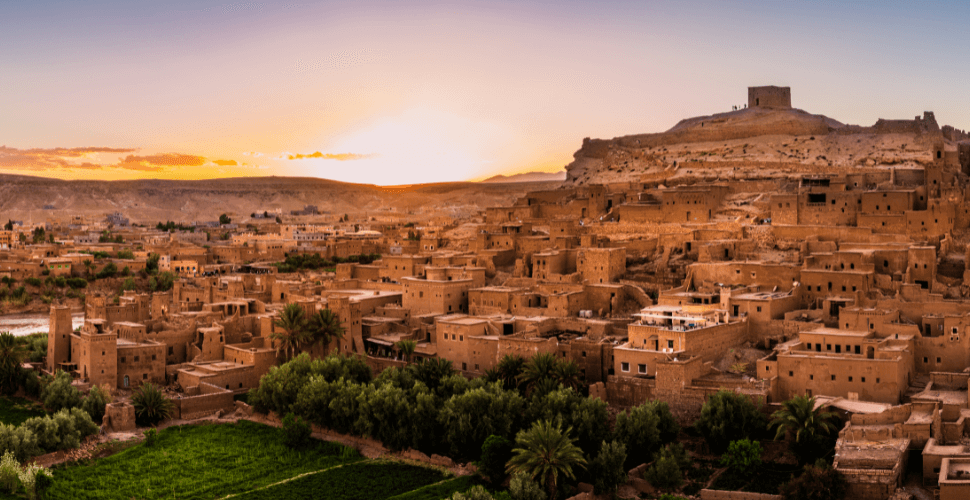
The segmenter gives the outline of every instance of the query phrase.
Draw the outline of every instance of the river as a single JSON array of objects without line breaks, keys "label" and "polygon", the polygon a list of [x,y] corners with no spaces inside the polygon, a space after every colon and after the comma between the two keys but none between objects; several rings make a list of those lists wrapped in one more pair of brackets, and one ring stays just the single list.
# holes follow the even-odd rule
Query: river
[{"label": "river", "polygon": [[[50,313],[30,313],[28,314],[16,314],[0,316],[0,332],[8,332],[16,336],[21,336],[39,332],[46,333],[49,331]],[[84,324],[84,316],[83,312],[72,313],[72,329]]]}]

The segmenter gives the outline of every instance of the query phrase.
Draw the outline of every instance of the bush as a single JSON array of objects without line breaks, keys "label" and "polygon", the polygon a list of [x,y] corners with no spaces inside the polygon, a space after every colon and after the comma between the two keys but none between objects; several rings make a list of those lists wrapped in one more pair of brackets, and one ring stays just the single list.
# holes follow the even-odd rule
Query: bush
[{"label": "bush", "polygon": [[599,494],[615,492],[619,486],[626,482],[627,473],[624,467],[627,455],[626,448],[622,443],[615,441],[608,443],[603,441],[600,451],[590,464],[589,470],[594,482],[595,492]]},{"label": "bush", "polygon": [[718,454],[724,453],[729,443],[736,440],[756,437],[766,432],[766,419],[747,395],[722,390],[710,396],[702,408],[700,417],[695,423],[695,427],[705,438],[712,452]]},{"label": "bush", "polygon": [[677,460],[672,454],[666,453],[662,453],[660,457],[654,464],[645,471],[643,478],[656,488],[666,490],[678,488],[683,482],[683,475]]},{"label": "bush", "polygon": [[93,422],[88,414],[79,408],[63,409],[52,416],[34,417],[25,421],[22,427],[32,432],[35,437],[37,446],[47,452],[77,448],[85,437],[97,433],[99,429]]},{"label": "bush", "polygon": [[494,500],[494,498],[483,486],[479,485],[471,488],[463,493],[455,492],[450,498],[450,500]]},{"label": "bush", "polygon": [[132,250],[128,249],[122,249],[117,252],[117,258],[129,260],[134,259],[134,254]]},{"label": "bush", "polygon": [[292,413],[288,413],[282,420],[282,428],[284,436],[284,441],[287,446],[293,449],[301,449],[309,445],[311,438],[311,428],[306,420]]},{"label": "bush", "polygon": [[628,453],[627,466],[632,467],[647,462],[650,458],[663,444],[671,441],[676,438],[679,428],[666,403],[658,402],[648,402],[642,405],[620,413],[617,417],[614,432],[616,439],[625,444]]},{"label": "bush", "polygon": [[66,278],[62,276],[57,276],[59,277],[54,278],[53,283],[56,286],[60,288],[64,288],[67,284],[67,278]]},{"label": "bush", "polygon": [[87,287],[88,282],[83,278],[68,278],[66,281],[68,286],[73,289],[82,289]]},{"label": "bush", "polygon": [[90,390],[88,395],[83,399],[80,407],[89,414],[94,422],[101,423],[105,412],[106,404],[111,401],[110,391],[106,388],[95,386]]},{"label": "bush", "polygon": [[729,468],[736,473],[744,477],[750,477],[755,473],[762,462],[761,456],[763,451],[759,442],[746,439],[731,441],[726,452],[721,459],[721,465]]},{"label": "bush", "polygon": [[807,466],[804,473],[781,487],[781,496],[786,500],[838,500],[843,498],[847,489],[847,484],[842,474],[838,471],[829,467]]},{"label": "bush", "polygon": [[518,473],[512,476],[509,487],[509,491],[513,500],[546,500],[547,495],[543,488],[526,474]]},{"label": "bush", "polygon": [[40,287],[42,285],[42,281],[40,279],[33,277],[29,277],[24,280],[26,284],[36,287]]},{"label": "bush", "polygon": [[118,272],[117,266],[112,262],[108,262],[96,275],[96,279],[102,279],[114,277]]},{"label": "bush", "polygon": [[[46,469],[40,466],[33,464],[29,464],[19,471],[19,478],[29,499],[33,500],[38,498],[38,478],[41,476],[50,476],[50,472]],[[45,484],[41,487],[45,490],[50,481],[41,480]]]},{"label": "bush", "polygon": [[164,395],[160,389],[153,384],[149,383],[143,385],[131,395],[131,402],[135,409],[136,421],[137,425],[153,426],[170,417],[175,405]]},{"label": "bush", "polygon": [[74,408],[80,406],[82,399],[81,392],[71,384],[73,380],[70,374],[59,370],[51,382],[45,386],[41,393],[41,398],[44,405],[49,411],[56,412],[62,409]]},{"label": "bush", "polygon": [[135,281],[132,277],[127,277],[123,282],[121,286],[121,292],[135,290],[137,290],[137,286]]},{"label": "bush", "polygon": [[506,464],[512,457],[513,442],[501,436],[494,435],[490,435],[485,441],[482,447],[481,457],[479,461],[479,471],[484,476],[493,484],[497,485],[503,483],[506,477]]},{"label": "bush", "polygon": [[19,485],[19,479],[18,475],[19,469],[19,465],[12,451],[7,450],[0,459],[0,485],[13,494]]},{"label": "bush", "polygon": [[156,444],[158,433],[155,428],[151,428],[144,431],[143,434],[145,438],[145,443],[144,441],[145,446],[152,447]]}]

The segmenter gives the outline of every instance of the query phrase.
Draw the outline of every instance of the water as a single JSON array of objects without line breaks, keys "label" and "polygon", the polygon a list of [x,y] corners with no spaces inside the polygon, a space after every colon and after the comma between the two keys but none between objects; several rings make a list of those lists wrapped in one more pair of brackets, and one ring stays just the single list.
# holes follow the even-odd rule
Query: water
[{"label": "water", "polygon": [[[0,316],[0,332],[8,332],[16,336],[22,336],[34,333],[48,333],[49,329],[50,317],[49,313],[32,313],[28,314],[19,314]],[[84,314],[81,312],[72,313],[72,329],[84,324]]]}]

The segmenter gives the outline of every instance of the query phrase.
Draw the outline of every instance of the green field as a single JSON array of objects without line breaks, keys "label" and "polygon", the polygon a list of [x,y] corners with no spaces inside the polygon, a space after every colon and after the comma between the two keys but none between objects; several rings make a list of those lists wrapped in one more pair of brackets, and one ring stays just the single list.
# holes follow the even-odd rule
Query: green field
[{"label": "green field", "polygon": [[280,484],[234,497],[234,500],[293,500],[326,498],[330,500],[384,500],[409,491],[442,481],[446,476],[438,470],[398,462],[378,461],[364,461],[337,467],[315,474],[311,474]]},{"label": "green field", "polygon": [[454,479],[437,469],[384,460],[366,460],[353,449],[338,444],[314,440],[312,447],[296,452],[283,445],[282,431],[265,425],[242,421],[235,424],[172,427],[159,432],[155,446],[139,444],[111,456],[82,463],[59,466],[53,470],[54,481],[47,493],[47,499],[215,499],[230,496],[245,500],[266,499],[330,498],[339,500],[378,499],[412,500],[445,498],[455,491],[464,491],[474,483],[462,478]]},{"label": "green field", "polygon": [[0,422],[9,425],[18,426],[30,418],[38,416],[43,416],[47,414],[38,403],[26,399],[15,397],[4,396],[0,398]]}]

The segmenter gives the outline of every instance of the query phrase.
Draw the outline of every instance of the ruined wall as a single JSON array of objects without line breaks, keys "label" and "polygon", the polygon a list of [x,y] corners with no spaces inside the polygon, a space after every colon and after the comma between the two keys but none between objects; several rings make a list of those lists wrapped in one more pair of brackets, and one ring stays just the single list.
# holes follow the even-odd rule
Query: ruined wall
[{"label": "ruined wall", "polygon": [[231,411],[235,408],[233,392],[203,382],[199,387],[200,395],[177,398],[171,401],[176,405],[173,418],[190,419],[199,418],[213,414],[220,411],[225,412]]}]

